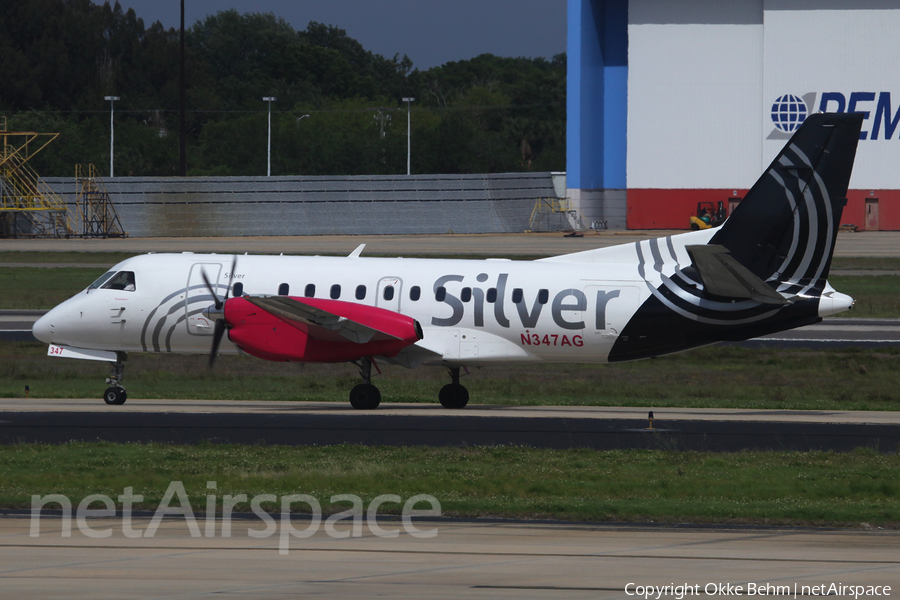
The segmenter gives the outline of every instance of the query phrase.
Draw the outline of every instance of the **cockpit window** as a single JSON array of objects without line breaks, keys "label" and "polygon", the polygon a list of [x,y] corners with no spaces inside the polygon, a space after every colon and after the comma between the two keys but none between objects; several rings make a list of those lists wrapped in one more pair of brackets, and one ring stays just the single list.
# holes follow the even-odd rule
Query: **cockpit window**
[{"label": "cockpit window", "polygon": [[113,271],[109,271],[104,274],[90,285],[87,290],[98,289],[118,272]]},{"label": "cockpit window", "polygon": [[107,289],[127,291],[135,291],[135,277],[134,272],[126,271],[122,271],[116,273],[104,283],[101,285],[101,289]]}]

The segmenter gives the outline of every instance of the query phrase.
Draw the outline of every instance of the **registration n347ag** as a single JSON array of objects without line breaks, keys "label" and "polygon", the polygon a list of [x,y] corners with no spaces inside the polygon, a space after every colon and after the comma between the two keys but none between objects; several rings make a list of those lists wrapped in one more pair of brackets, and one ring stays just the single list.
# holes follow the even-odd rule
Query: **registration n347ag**
[{"label": "registration n347ag", "polygon": [[470,396],[459,381],[460,367],[509,363],[572,362],[614,362],[657,356],[722,341],[742,340],[814,323],[851,307],[853,299],[832,289],[827,278],[862,124],[862,114],[818,114],[809,116],[721,227],[532,261],[371,258],[361,256],[363,245],[346,257],[235,256],[188,254],[150,254],[124,260],[80,293],[51,310],[34,324],[33,335],[50,345],[50,356],[109,361],[114,368],[103,397],[108,404],[123,404],[127,396],[122,384],[126,354],[140,352],[215,355],[242,352],[264,360],[307,362],[355,362],[364,380],[349,393],[354,408],[373,409],[380,403],[380,392],[371,382],[371,367],[381,360],[409,367],[436,365],[448,368],[453,382],[440,389],[439,400],[447,408],[464,408]]}]

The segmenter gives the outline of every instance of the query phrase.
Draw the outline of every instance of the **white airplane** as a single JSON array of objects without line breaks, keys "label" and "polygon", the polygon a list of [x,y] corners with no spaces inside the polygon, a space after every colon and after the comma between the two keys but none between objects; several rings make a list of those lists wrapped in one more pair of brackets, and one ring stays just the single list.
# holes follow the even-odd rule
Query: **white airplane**
[{"label": "white airplane", "polygon": [[355,362],[364,381],[349,393],[353,408],[372,409],[380,404],[380,393],[370,380],[377,359],[405,366],[436,365],[447,367],[453,380],[438,393],[443,407],[463,408],[470,394],[459,382],[460,367],[501,363],[612,362],[653,357],[726,340],[742,340],[814,323],[851,307],[853,299],[832,289],[827,278],[862,123],[861,114],[818,114],[809,116],[722,227],[532,261],[363,258],[362,245],[346,257],[235,256],[208,254],[147,254],[122,261],[80,293],[46,313],[33,327],[35,337],[49,344],[49,356],[106,361],[114,365],[103,400],[112,405],[127,401],[122,382],[127,354],[138,352],[211,355],[245,353],[268,361]]}]

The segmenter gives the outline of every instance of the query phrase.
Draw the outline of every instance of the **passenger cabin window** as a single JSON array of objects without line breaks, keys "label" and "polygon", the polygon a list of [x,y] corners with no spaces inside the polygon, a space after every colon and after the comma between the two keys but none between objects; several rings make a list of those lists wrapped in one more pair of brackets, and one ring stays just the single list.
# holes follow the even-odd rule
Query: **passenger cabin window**
[{"label": "passenger cabin window", "polygon": [[417,301],[420,299],[421,291],[419,286],[414,286],[410,288],[409,297],[411,301]]},{"label": "passenger cabin window", "polygon": [[394,295],[394,287],[392,286],[386,286],[383,291],[383,299],[387,301],[389,301],[393,299]]},{"label": "passenger cabin window", "polygon": [[497,288],[489,288],[486,295],[486,299],[488,303],[495,303],[497,299]]},{"label": "passenger cabin window", "polygon": [[512,295],[512,299],[513,303],[518,304],[523,301],[523,290],[520,288],[514,288]]},{"label": "passenger cabin window", "polygon": [[307,284],[305,287],[304,296],[306,297],[310,297],[310,298],[315,296],[316,287],[315,284]]},{"label": "passenger cabin window", "polygon": [[538,300],[540,304],[545,304],[548,302],[549,298],[549,291],[546,289],[540,289],[538,295]]},{"label": "passenger cabin window", "polygon": [[331,286],[330,293],[330,297],[333,299],[339,299],[341,294],[341,287],[339,284],[335,284]]},{"label": "passenger cabin window", "polygon": [[281,283],[279,286],[278,291],[278,295],[282,296],[286,296],[289,295],[289,284],[287,283]]},{"label": "passenger cabin window", "polygon": [[445,301],[446,295],[446,288],[440,285],[435,291],[435,297],[436,301],[441,302]]},{"label": "passenger cabin window", "polygon": [[464,287],[461,291],[460,298],[462,302],[470,302],[472,295],[472,290],[468,287]]},{"label": "passenger cabin window", "polygon": [[232,290],[232,297],[243,297],[243,283],[238,282],[233,285]]},{"label": "passenger cabin window", "polygon": [[355,296],[357,300],[364,300],[366,296],[366,285],[358,285],[355,292]]},{"label": "passenger cabin window", "polygon": [[135,291],[135,277],[134,272],[126,271],[122,271],[117,273],[102,285],[102,289],[108,289],[126,291]]}]

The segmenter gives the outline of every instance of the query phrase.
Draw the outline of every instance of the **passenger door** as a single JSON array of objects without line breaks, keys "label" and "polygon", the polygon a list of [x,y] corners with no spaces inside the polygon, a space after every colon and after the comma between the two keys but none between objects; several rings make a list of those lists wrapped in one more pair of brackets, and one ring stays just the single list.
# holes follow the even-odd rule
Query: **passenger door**
[{"label": "passenger door", "polygon": [[186,286],[185,299],[185,317],[188,333],[192,335],[208,336],[213,334],[214,324],[201,314],[201,313],[215,302],[203,280],[204,272],[216,291],[219,299],[223,299],[226,292],[226,285],[219,282],[222,265],[217,263],[197,263],[192,266]]},{"label": "passenger door", "polygon": [[395,277],[385,277],[379,280],[377,289],[376,304],[377,307],[399,312],[400,310],[402,287],[402,279]]}]

